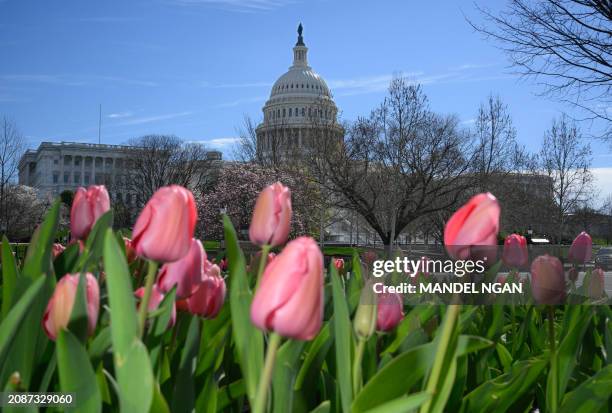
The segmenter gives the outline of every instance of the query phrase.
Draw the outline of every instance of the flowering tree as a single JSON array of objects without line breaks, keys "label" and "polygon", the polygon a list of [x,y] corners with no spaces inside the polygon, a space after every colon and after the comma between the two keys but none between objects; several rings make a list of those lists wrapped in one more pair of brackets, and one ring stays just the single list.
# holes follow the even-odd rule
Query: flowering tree
[{"label": "flowering tree", "polygon": [[304,176],[297,172],[291,172],[284,170],[273,169],[246,163],[228,163],[222,169],[212,191],[208,191],[198,199],[198,210],[200,218],[198,232],[201,237],[208,239],[223,239],[223,229],[219,218],[222,210],[229,216],[235,226],[239,231],[248,230],[254,204],[259,193],[264,187],[278,181],[292,188],[293,221],[292,226],[292,235],[299,234],[312,233],[317,225],[316,216],[307,212],[313,210],[317,204],[318,196],[315,187],[310,185]]}]

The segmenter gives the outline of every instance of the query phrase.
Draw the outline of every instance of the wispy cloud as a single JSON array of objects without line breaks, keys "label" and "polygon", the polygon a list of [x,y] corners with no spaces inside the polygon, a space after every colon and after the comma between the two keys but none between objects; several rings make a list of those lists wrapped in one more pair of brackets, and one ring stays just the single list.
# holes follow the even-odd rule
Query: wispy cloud
[{"label": "wispy cloud", "polygon": [[204,140],[190,141],[190,143],[199,143],[213,148],[222,149],[237,143],[241,139],[238,137],[225,137],[223,138],[216,138]]},{"label": "wispy cloud", "polygon": [[226,102],[218,104],[213,107],[220,108],[225,108],[238,106],[244,104],[259,102],[267,100],[267,96],[255,96],[257,97],[243,98],[237,99],[233,101]]},{"label": "wispy cloud", "polygon": [[155,122],[177,118],[187,116],[193,114],[193,111],[186,111],[182,112],[172,113],[167,114],[135,118],[121,122],[114,126],[124,126],[145,124]]},{"label": "wispy cloud", "polygon": [[152,87],[159,85],[153,81],[105,75],[80,75],[58,74],[0,74],[0,81],[9,82],[36,83],[41,83],[66,86],[81,86],[103,84],[123,84],[139,86]]},{"label": "wispy cloud", "polygon": [[248,13],[264,12],[271,11],[295,3],[295,0],[166,0],[169,2],[175,4],[186,6],[206,6],[230,11]]},{"label": "wispy cloud", "polygon": [[119,119],[131,117],[133,116],[133,113],[128,111],[124,112],[122,112],[112,113],[106,116],[109,118],[112,119]]},{"label": "wispy cloud", "polygon": [[139,19],[135,17],[117,16],[91,16],[89,17],[80,17],[69,19],[69,21],[89,23],[120,23],[131,22],[139,20]]}]

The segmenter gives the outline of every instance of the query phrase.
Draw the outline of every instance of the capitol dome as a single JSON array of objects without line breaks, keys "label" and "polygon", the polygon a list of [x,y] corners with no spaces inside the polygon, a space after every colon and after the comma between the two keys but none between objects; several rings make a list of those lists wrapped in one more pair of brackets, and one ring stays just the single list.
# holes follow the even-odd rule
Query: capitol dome
[{"label": "capitol dome", "polygon": [[294,60],[288,71],[279,77],[272,87],[270,95],[263,108],[264,121],[257,128],[258,151],[270,155],[273,150],[285,158],[288,151],[303,148],[307,145],[308,135],[324,130],[338,136],[341,130],[336,121],[337,109],[328,86],[321,76],[316,73],[308,64],[307,55],[308,49],[305,44],[302,34],[302,24],[298,28],[298,39],[293,50]]}]

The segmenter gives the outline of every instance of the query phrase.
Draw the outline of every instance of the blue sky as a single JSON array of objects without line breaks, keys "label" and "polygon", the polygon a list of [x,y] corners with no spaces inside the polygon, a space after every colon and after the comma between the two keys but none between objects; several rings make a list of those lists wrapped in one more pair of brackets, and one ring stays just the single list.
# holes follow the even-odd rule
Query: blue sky
[{"label": "blue sky", "polygon": [[[239,0],[206,0],[64,1],[0,0],[0,113],[14,117],[32,148],[42,141],[98,141],[98,104],[102,104],[102,143],[124,143],[127,139],[150,133],[170,133],[191,141],[201,141],[229,153],[244,114],[260,120],[261,108],[274,82],[291,64],[297,24],[302,21],[311,67],[326,79],[345,120],[366,114],[381,101],[391,76],[399,72],[423,83],[435,111],[454,113],[469,127],[480,103],[490,93],[499,94],[509,107],[521,142],[538,151],[544,131],[561,109],[571,113],[572,109],[538,96],[534,81],[517,78],[508,67],[504,54],[485,40],[466,23],[464,15],[479,19],[471,1],[427,2],[423,1]],[[612,167],[610,146],[593,140],[594,166],[600,168]],[[602,190],[612,193],[612,168]],[[492,10],[502,6],[503,2],[486,2]]]}]

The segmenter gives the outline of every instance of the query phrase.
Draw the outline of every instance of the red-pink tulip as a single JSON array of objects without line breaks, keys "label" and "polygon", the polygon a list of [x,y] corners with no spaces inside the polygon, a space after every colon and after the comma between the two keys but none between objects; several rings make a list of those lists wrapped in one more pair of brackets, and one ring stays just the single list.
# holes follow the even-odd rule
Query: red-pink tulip
[{"label": "red-pink tulip", "polygon": [[526,238],[518,234],[512,234],[507,236],[504,243],[503,255],[502,259],[505,264],[510,267],[517,268],[525,266],[528,261],[528,254]]},{"label": "red-pink tulip", "polygon": [[189,251],[194,233],[197,214],[193,194],[185,188],[175,185],[159,188],[147,203],[137,220],[133,230],[132,242],[137,255],[149,259],[162,262],[169,262],[176,261],[185,256]]},{"label": "red-pink tulip", "polygon": [[[60,329],[65,329],[69,323],[74,303],[79,281],[80,274],[65,274],[58,282],[45,310],[42,321],[42,325],[46,334],[51,340],[55,340]],[[99,310],[99,287],[96,278],[90,273],[86,273],[86,302],[88,318],[88,334],[91,335],[94,331],[96,326]]]},{"label": "red-pink tulip", "polygon": [[393,330],[400,322],[404,318],[402,297],[396,293],[381,293],[377,295],[377,331],[387,332]]},{"label": "red-pink tulip", "polygon": [[600,268],[595,268],[591,274],[588,290],[589,297],[594,299],[598,299],[602,297],[604,293],[604,271]]},{"label": "red-pink tulip", "polygon": [[583,231],[575,238],[569,250],[568,254],[568,258],[571,262],[582,263],[587,262],[591,260],[592,252],[592,240],[589,234]]},{"label": "red-pink tulip", "polygon": [[562,263],[558,258],[548,255],[543,255],[536,258],[531,265],[531,287],[533,296],[536,302],[540,304],[548,304],[553,305],[561,303],[565,297],[565,277]]},{"label": "red-pink tulip", "polygon": [[56,258],[67,248],[62,245],[63,244],[55,243],[54,243],[52,247],[52,256],[54,260]]},{"label": "red-pink tulip", "polygon": [[189,297],[197,287],[203,280],[204,276],[203,270],[206,259],[206,254],[200,241],[193,238],[191,244],[188,254],[177,261],[166,263],[161,267],[157,284],[161,291],[165,293],[171,290],[174,285],[177,285],[176,293],[176,297],[180,299]]},{"label": "red-pink tulip", "polygon": [[70,222],[71,232],[74,238],[81,239],[86,239],[89,233],[97,220],[106,212],[110,210],[110,197],[104,185],[93,185],[86,189],[80,186],[75,193],[72,205],[70,217]]},{"label": "red-pink tulip", "polygon": [[344,265],[345,265],[344,259],[340,258],[334,258],[334,265],[338,271],[340,271],[344,269]]},{"label": "red-pink tulip", "polygon": [[481,247],[493,246],[497,245],[497,236],[499,229],[500,206],[496,198],[491,193],[482,193],[473,197],[463,206],[452,215],[445,225],[444,234],[444,243],[449,254],[457,259],[467,259],[474,255],[473,249],[477,250]]},{"label": "red-pink tulip", "polygon": [[286,242],[290,231],[290,223],[292,215],[291,194],[290,190],[279,182],[267,187],[260,193],[256,202],[249,230],[249,235],[251,242],[260,246],[267,245],[274,247],[282,244]]},{"label": "red-pink tulip", "polygon": [[299,237],[288,244],[265,269],[251,306],[251,320],[259,328],[265,330],[272,330],[283,336],[300,340],[311,340],[319,331],[322,323],[323,307],[323,256],[315,240],[309,237]]},{"label": "red-pink tulip", "polygon": [[[159,288],[155,283],[152,288],[151,293],[148,305],[148,311],[152,311],[156,310],[164,299],[165,295]],[[176,306],[174,302],[172,305],[171,316],[167,326],[169,328],[173,327],[176,321]],[[134,295],[140,299],[144,298],[144,287],[141,287],[135,291]]]},{"label": "red-pink tulip", "polygon": [[[226,294],[226,287],[224,279],[220,276],[216,275],[207,275],[204,280],[187,300],[187,308],[190,313],[206,318],[214,318],[219,312],[223,305]],[[213,265],[217,269],[213,269],[208,274],[220,273],[219,266]]]}]

